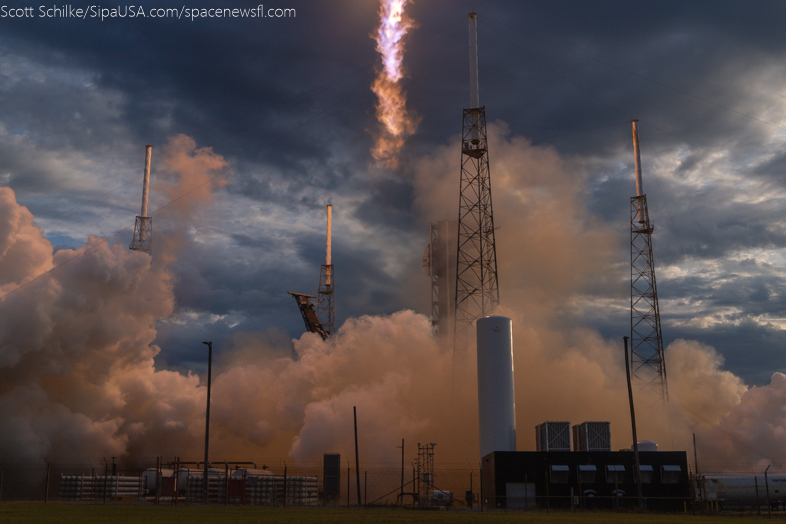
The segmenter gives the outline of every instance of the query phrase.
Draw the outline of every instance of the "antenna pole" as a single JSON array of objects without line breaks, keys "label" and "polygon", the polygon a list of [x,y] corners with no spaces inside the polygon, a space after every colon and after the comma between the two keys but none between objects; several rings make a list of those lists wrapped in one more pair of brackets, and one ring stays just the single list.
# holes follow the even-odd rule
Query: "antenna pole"
[{"label": "antenna pole", "polygon": [[326,249],[326,263],[321,266],[320,279],[316,312],[321,323],[326,332],[330,335],[334,334],[335,330],[335,310],[334,287],[333,277],[334,269],[332,262],[332,205],[327,205]]},{"label": "antenna pole", "polygon": [[149,187],[150,173],[152,150],[153,145],[146,145],[146,155],[144,173],[143,192],[142,196],[141,217],[147,217],[148,205]]},{"label": "antenna pole", "polygon": [[469,23],[469,37],[470,81],[470,108],[480,108],[479,95],[478,60],[477,31],[477,13],[471,13],[468,15]]},{"label": "antenna pole", "polygon": [[327,234],[326,239],[326,265],[330,266],[332,263],[332,205],[327,205],[327,225],[326,232]]},{"label": "antenna pole", "polygon": [[152,235],[152,218],[147,216],[148,208],[149,187],[152,149],[153,145],[146,145],[146,150],[142,197],[141,214],[136,217],[133,237],[128,249],[151,253]]}]

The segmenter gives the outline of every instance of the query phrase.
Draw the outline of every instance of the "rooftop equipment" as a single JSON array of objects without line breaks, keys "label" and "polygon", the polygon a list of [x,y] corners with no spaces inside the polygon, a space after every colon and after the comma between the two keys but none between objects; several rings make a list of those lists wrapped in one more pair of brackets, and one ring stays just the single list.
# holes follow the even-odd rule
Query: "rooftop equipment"
[{"label": "rooftop equipment", "polygon": [[658,449],[658,444],[652,441],[648,440],[639,440],[638,443],[638,448],[640,452],[657,452],[659,448]]},{"label": "rooftop equipment", "polygon": [[574,451],[611,451],[610,422],[584,422],[573,426],[573,446]]},{"label": "rooftop equipment", "polygon": [[571,451],[570,432],[570,422],[559,422],[549,421],[536,426],[536,451]]}]

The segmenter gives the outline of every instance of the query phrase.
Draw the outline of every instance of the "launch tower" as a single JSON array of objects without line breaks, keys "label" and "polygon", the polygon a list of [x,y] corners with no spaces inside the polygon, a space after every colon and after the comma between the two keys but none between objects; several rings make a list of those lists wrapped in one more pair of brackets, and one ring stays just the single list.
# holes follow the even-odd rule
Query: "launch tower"
[{"label": "launch tower", "polygon": [[646,194],[643,193],[638,128],[638,120],[633,120],[632,125],[637,196],[630,198],[631,255],[631,372],[644,388],[654,390],[664,402],[668,401],[668,392],[659,307],[653,258],[652,237],[654,226],[649,219]]},{"label": "launch tower", "polygon": [[128,249],[142,251],[151,254],[152,240],[152,217],[147,217],[150,173],[152,148],[152,145],[146,145],[146,154],[143,187],[141,214],[136,217],[133,237]]},{"label": "launch tower", "polygon": [[327,205],[326,263],[321,266],[319,287],[318,291],[317,314],[323,327],[328,334],[332,335],[335,331],[334,278],[332,260],[332,205]]},{"label": "launch tower", "polygon": [[301,293],[289,292],[287,293],[295,298],[300,312],[304,321],[305,325],[307,331],[319,334],[322,338],[324,340],[328,338],[329,334],[321,323],[314,309],[315,305],[308,299],[315,298],[315,296]]},{"label": "launch tower", "polygon": [[469,13],[470,59],[470,109],[463,109],[463,123],[456,270],[456,284],[454,326],[454,344],[466,344],[477,319],[489,315],[499,303],[499,296],[493,212],[487,145],[485,106],[481,108],[479,98],[477,42],[477,14]]},{"label": "launch tower", "polygon": [[455,310],[455,291],[456,281],[455,277],[457,245],[456,240],[456,231],[458,224],[456,220],[443,220],[430,225],[430,242],[425,251],[423,261],[423,267],[426,274],[430,278],[431,298],[431,315],[432,325],[436,333],[442,337],[449,337],[453,335],[453,317]]}]

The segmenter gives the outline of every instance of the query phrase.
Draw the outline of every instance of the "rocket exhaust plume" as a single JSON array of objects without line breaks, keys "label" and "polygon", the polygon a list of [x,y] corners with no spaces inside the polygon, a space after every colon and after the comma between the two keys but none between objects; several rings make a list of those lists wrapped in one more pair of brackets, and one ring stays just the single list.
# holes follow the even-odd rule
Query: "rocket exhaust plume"
[{"label": "rocket exhaust plume", "polygon": [[382,126],[377,137],[372,153],[378,165],[394,168],[398,166],[398,154],[408,136],[414,134],[420,119],[406,109],[406,96],[399,81],[404,77],[402,68],[404,45],[403,39],[414,26],[412,20],[403,13],[408,0],[381,0],[380,11],[380,24],[375,35],[376,47],[382,58],[382,65],[372,86],[372,90],[377,96],[376,110],[378,120]]}]

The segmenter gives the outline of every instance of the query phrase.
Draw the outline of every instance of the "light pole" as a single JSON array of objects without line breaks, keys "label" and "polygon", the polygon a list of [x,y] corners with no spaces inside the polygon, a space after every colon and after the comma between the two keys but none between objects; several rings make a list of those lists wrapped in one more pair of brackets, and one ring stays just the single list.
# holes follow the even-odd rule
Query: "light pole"
[{"label": "light pole", "polygon": [[643,510],[643,506],[642,489],[640,467],[635,415],[633,399],[631,381],[630,367],[628,351],[628,337],[624,336],[625,363],[626,367],[627,383],[630,407],[633,443],[633,447],[635,462],[635,472],[637,487],[638,506],[640,511]]},{"label": "light pole", "polygon": [[399,504],[403,506],[403,498],[404,476],[404,447],[405,441],[402,437],[402,445],[399,447],[402,449],[401,464],[401,484],[399,498]]},{"label": "light pole", "polygon": [[207,389],[206,425],[205,434],[204,472],[205,505],[208,505],[209,483],[209,476],[208,478],[209,468],[208,456],[209,450],[209,427],[210,411],[211,389],[212,359],[212,341],[210,342],[204,342],[202,343],[208,346],[208,366]]}]

